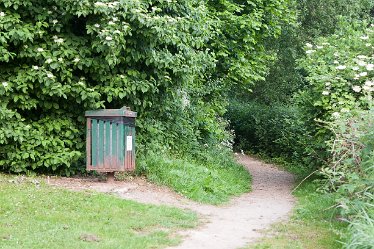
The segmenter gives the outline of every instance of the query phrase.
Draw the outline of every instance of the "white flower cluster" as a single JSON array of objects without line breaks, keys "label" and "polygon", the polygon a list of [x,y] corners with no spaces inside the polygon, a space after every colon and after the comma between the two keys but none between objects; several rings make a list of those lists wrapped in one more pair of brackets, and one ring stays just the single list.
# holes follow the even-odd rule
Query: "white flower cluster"
[{"label": "white flower cluster", "polygon": [[94,5],[96,7],[104,7],[115,8],[118,4],[119,6],[119,3],[121,2],[117,1],[106,3],[98,1],[99,2],[95,2]]},{"label": "white flower cluster", "polygon": [[0,17],[4,17],[5,15],[5,13],[4,12],[0,12]]},{"label": "white flower cluster", "polygon": [[7,87],[8,86],[8,82],[4,81],[2,83],[3,87]]},{"label": "white flower cluster", "polygon": [[374,92],[374,81],[366,81],[363,87],[362,86],[363,90],[365,90],[367,92]]},{"label": "white flower cluster", "polygon": [[336,67],[336,69],[341,70],[347,69],[346,68],[346,66],[344,65],[340,65]]}]

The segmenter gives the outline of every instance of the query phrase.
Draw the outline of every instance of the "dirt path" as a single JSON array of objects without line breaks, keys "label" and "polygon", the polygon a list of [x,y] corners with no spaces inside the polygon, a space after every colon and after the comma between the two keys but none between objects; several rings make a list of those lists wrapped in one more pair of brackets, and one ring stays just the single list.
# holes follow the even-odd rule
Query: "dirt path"
[{"label": "dirt path", "polygon": [[172,248],[187,249],[232,249],[242,247],[262,236],[261,230],[268,228],[270,224],[287,218],[294,204],[294,199],[290,193],[293,185],[293,176],[286,172],[282,171],[271,165],[262,162],[247,156],[239,156],[238,161],[246,167],[251,172],[253,179],[252,187],[253,191],[233,199],[228,204],[221,206],[206,205],[197,203],[187,199],[171,191],[165,187],[160,187],[147,182],[143,179],[135,179],[131,181],[121,182],[117,182],[109,184],[88,179],[61,178],[49,179],[50,184],[64,187],[75,190],[91,189],[96,191],[114,193],[125,199],[134,200],[142,203],[146,203],[166,205],[193,210],[199,214],[203,220],[203,224],[197,229],[183,231],[181,234],[184,238],[182,243],[178,246]]}]

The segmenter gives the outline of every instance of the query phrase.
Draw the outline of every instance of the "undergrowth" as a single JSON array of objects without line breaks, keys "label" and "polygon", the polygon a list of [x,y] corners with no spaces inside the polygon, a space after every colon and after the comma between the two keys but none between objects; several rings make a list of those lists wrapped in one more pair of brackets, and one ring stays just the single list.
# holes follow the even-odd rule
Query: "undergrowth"
[{"label": "undergrowth", "polygon": [[145,172],[149,180],[159,184],[165,185],[170,187],[179,193],[193,200],[204,203],[219,204],[228,201],[229,197],[241,194],[250,190],[250,176],[247,170],[240,165],[236,163],[234,158],[229,151],[206,151],[200,156],[194,158],[190,156],[178,157],[163,154],[149,153],[145,157],[140,160],[139,170]]}]

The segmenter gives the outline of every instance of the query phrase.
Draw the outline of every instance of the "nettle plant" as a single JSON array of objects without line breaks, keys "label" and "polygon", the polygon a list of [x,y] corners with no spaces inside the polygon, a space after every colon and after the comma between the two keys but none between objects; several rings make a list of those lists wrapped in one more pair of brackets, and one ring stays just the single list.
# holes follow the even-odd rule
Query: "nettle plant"
[{"label": "nettle plant", "polygon": [[140,114],[137,124],[140,132],[140,142],[155,140],[162,142],[169,146],[178,146],[179,132],[183,130],[185,137],[197,142],[203,135],[214,136],[223,132],[223,128],[213,124],[223,107],[212,85],[205,85],[204,80],[215,65],[213,53],[203,47],[211,38],[212,21],[208,18],[205,6],[198,1],[162,0],[155,1],[145,0],[100,1],[83,0],[79,1],[65,0],[2,0],[0,6],[0,168],[15,172],[26,172],[30,170],[63,172],[67,174],[75,170],[72,165],[83,165],[79,160],[83,158],[84,144],[84,111],[89,109],[106,108],[119,108],[125,105],[129,106]]}]

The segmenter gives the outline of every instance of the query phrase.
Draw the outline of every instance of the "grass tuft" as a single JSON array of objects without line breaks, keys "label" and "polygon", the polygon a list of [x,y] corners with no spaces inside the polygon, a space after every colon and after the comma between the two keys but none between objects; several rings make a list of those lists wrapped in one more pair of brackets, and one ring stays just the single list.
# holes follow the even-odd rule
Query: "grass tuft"
[{"label": "grass tuft", "polygon": [[208,156],[203,160],[195,161],[191,159],[179,159],[169,156],[152,154],[147,156],[143,162],[145,166],[148,179],[156,183],[168,186],[172,188],[179,193],[193,200],[204,203],[217,204],[223,203],[228,201],[230,197],[242,194],[250,190],[250,177],[249,172],[240,165],[235,162],[235,160],[231,154],[219,155],[212,155]]}]

